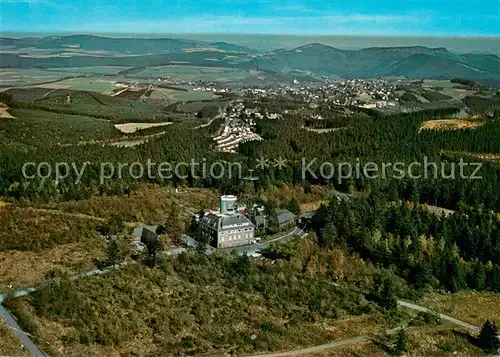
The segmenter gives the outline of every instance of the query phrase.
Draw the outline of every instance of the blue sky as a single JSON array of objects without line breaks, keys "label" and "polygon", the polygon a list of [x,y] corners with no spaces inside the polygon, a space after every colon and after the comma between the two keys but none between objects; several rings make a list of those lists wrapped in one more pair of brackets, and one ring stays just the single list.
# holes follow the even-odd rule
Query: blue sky
[{"label": "blue sky", "polygon": [[131,33],[262,33],[285,34],[339,34],[378,35],[500,36],[500,0],[376,0],[340,0],[332,1],[302,0],[288,1],[266,0],[93,0],[0,0],[2,32],[63,32],[110,33],[114,32]]}]

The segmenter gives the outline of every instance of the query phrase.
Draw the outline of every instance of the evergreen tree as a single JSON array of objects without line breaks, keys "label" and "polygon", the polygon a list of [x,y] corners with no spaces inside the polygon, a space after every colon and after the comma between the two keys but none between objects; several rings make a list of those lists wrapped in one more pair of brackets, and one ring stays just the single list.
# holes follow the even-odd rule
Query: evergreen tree
[{"label": "evergreen tree", "polygon": [[146,252],[145,263],[150,267],[154,267],[156,264],[156,260],[158,251],[160,247],[160,241],[157,237],[149,236],[145,236],[147,237],[142,237],[142,242],[145,244],[146,248]]},{"label": "evergreen tree", "polygon": [[301,210],[300,205],[297,199],[295,198],[291,198],[287,204],[287,209],[291,212],[296,215],[300,214]]},{"label": "evergreen tree", "polygon": [[477,262],[476,265],[474,275],[474,286],[476,290],[481,291],[485,290],[487,286],[487,282],[485,269],[483,263],[481,262]]},{"label": "evergreen tree", "polygon": [[398,332],[394,351],[395,355],[399,356],[403,354],[405,352],[407,352],[407,347],[406,336],[405,332],[403,328],[400,328]]},{"label": "evergreen tree", "polygon": [[500,342],[498,334],[498,330],[495,322],[491,322],[488,320],[486,320],[481,329],[478,340],[480,347],[487,352],[492,353],[497,353],[500,348]]}]

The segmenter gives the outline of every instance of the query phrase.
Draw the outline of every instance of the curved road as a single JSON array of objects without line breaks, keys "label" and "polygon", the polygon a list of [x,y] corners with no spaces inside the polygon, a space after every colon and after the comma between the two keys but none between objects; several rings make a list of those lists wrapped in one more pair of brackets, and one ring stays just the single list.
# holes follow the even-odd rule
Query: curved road
[{"label": "curved road", "polygon": [[30,338],[28,334],[22,330],[20,326],[17,323],[13,316],[0,304],[0,316],[4,318],[7,322],[8,326],[21,342],[24,347],[35,357],[43,357],[46,355],[40,351]]},{"label": "curved road", "polygon": [[[0,316],[4,318],[7,322],[7,325],[18,338],[22,344],[33,356],[38,357],[43,357],[46,355],[40,351],[33,341],[31,339],[29,334],[23,331],[16,321],[14,317],[3,307],[2,302],[7,296],[0,294]],[[97,269],[75,275],[70,278],[74,280],[86,277],[97,275],[101,275],[111,271],[120,268],[127,263],[123,263],[101,270]],[[18,297],[25,296],[37,290],[33,288],[27,288],[23,289],[14,291],[13,296]]]},{"label": "curved road", "polygon": [[296,236],[301,238],[308,234],[300,228],[296,227],[293,230],[279,237],[275,238],[271,240],[246,246],[237,247],[220,249],[222,251],[231,253],[235,249],[240,255],[244,254],[251,255],[268,248],[272,242],[283,244],[287,242],[292,238]]},{"label": "curved road", "polygon": [[[359,342],[369,340],[371,337],[363,335],[311,347],[284,352],[254,355],[249,355],[245,357],[273,357],[296,356],[301,354],[312,353]],[[21,330],[14,318],[1,304],[6,296],[0,294],[0,315],[6,319],[9,327],[14,332],[25,347],[34,357],[45,356],[32,341],[27,333]],[[268,248],[271,242],[285,243],[295,236],[303,237],[308,234],[300,228],[296,227],[292,231],[272,240],[248,246],[223,249],[223,251],[230,252],[235,249],[239,254],[254,254],[264,249]],[[475,332],[479,332],[480,328],[447,315],[441,314],[419,305],[405,301],[399,300],[397,305],[418,311],[432,313],[438,316],[443,320],[447,321]],[[104,274],[108,272],[119,268],[127,263],[123,263],[101,270],[97,269],[81,273],[73,276],[72,279],[78,279],[91,276]],[[34,287],[15,291],[13,295],[17,297],[23,296],[35,291]],[[386,333],[391,334],[395,333],[399,328],[387,330]],[[340,286],[338,283],[332,282],[333,286]]]},{"label": "curved road", "polygon": [[[302,355],[308,353],[314,353],[333,348],[339,347],[356,343],[370,340],[370,336],[364,335],[328,343],[311,347],[282,352],[265,354],[247,355],[241,357],[281,357]],[[385,331],[386,334],[396,334],[400,327],[388,330]]]},{"label": "curved road", "polygon": [[450,316],[438,313],[422,306],[400,300],[397,305],[401,306],[418,311],[431,313],[438,316],[443,320],[445,320],[470,330],[474,332],[480,332],[480,328],[476,326],[470,324],[454,318]]},{"label": "curved road", "polygon": [[[362,336],[358,336],[342,340],[305,348],[282,352],[263,354],[247,355],[242,357],[278,357],[295,356],[310,353],[314,353],[334,348],[370,340],[370,336],[364,335]],[[447,321],[470,330],[477,333],[481,330],[479,327],[470,324],[447,315],[437,313],[427,308],[411,303],[399,300],[397,305],[421,312],[428,312],[437,315],[443,320]],[[387,334],[396,334],[400,327],[384,331]],[[340,285],[336,284],[334,285],[338,286]]]}]

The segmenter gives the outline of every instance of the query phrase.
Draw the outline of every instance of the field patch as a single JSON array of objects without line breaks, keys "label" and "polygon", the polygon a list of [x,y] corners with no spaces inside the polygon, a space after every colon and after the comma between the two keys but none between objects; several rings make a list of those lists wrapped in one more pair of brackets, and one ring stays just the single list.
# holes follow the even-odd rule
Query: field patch
[{"label": "field patch", "polygon": [[476,93],[476,90],[470,89],[458,83],[454,83],[449,80],[424,80],[422,87],[428,89],[433,89],[444,95],[451,97],[454,99],[462,99],[465,97]]},{"label": "field patch", "polygon": [[169,77],[175,79],[181,79],[191,81],[210,81],[229,82],[241,80],[247,78],[250,74],[249,72],[243,69],[219,67],[187,66],[185,65],[170,65],[164,66],[148,67],[136,73],[131,74],[131,77],[142,78],[152,78]]},{"label": "field patch", "polygon": [[8,71],[4,71],[0,69],[0,85],[17,86],[22,86],[35,85],[43,83],[52,81],[56,81],[60,79],[75,76],[69,72],[57,71],[48,71],[41,69],[9,69]]},{"label": "field patch", "polygon": [[111,94],[116,88],[116,82],[111,80],[95,78],[72,78],[57,82],[37,85],[38,88],[59,89],[70,89],[78,91],[89,91],[101,93],[106,94]]},{"label": "field patch", "polygon": [[420,303],[428,308],[444,314],[447,314],[456,318],[474,325],[481,326],[487,319],[499,321],[498,318],[500,315],[500,294],[482,292],[466,291],[450,294],[430,294],[424,297]]},{"label": "field patch", "polygon": [[44,280],[44,276],[49,272],[56,269],[71,273],[75,273],[92,269],[94,266],[93,260],[100,258],[104,255],[104,249],[96,237],[95,244],[64,244],[57,247],[37,252],[16,251],[0,252],[0,293],[7,293],[10,289],[6,287],[11,285],[14,289],[18,289],[35,286],[39,283]]},{"label": "field patch", "polygon": [[191,212],[196,212],[208,207],[211,207],[218,204],[219,200],[219,194],[215,191],[207,189],[195,188],[183,189],[182,193],[175,195],[170,188],[163,188],[150,185],[142,185],[137,191],[129,195],[104,197],[105,196],[94,196],[88,200],[70,201],[57,204],[51,204],[40,206],[47,209],[58,209],[67,213],[88,215],[108,219],[116,215],[121,216],[125,221],[147,223],[164,221],[167,217],[174,203],[179,210],[181,216],[185,217],[186,220],[191,218]]},{"label": "field patch", "polygon": [[128,69],[132,67],[124,66],[92,66],[88,67],[75,67],[61,68],[47,69],[47,71],[66,72],[70,73],[83,74],[111,75],[115,75],[122,71],[123,71]]},{"label": "field patch", "polygon": [[118,124],[114,127],[124,133],[133,133],[139,130],[141,130],[155,127],[164,126],[172,124],[172,122],[162,122],[158,123],[134,123]]},{"label": "field patch", "polygon": [[461,155],[473,158],[490,161],[495,162],[500,162],[500,154],[479,153],[459,152],[450,151],[446,151],[447,153],[455,155]]},{"label": "field patch", "polygon": [[88,269],[94,267],[93,258],[100,258],[103,251],[103,245],[96,232],[96,228],[101,222],[93,218],[82,215],[73,215],[58,211],[38,210],[10,205],[0,210],[0,265],[0,293],[5,293],[10,289],[6,286],[11,285],[15,288],[23,288],[35,285],[42,280],[45,274],[51,270],[56,268],[74,272]]},{"label": "field patch", "polygon": [[196,91],[189,87],[182,87],[188,90],[184,91],[168,88],[155,88],[148,99],[153,100],[167,102],[192,101],[198,101],[211,100],[219,97],[210,92]]},{"label": "field patch", "polygon": [[305,127],[306,126],[302,127],[302,128],[308,131],[320,134],[326,133],[333,132],[341,130],[345,130],[349,128],[348,127],[332,128],[319,129],[315,128]]},{"label": "field patch", "polygon": [[476,128],[484,124],[483,122],[475,120],[448,119],[442,119],[438,120],[434,120],[426,121],[422,124],[421,130],[456,130],[465,129]]}]

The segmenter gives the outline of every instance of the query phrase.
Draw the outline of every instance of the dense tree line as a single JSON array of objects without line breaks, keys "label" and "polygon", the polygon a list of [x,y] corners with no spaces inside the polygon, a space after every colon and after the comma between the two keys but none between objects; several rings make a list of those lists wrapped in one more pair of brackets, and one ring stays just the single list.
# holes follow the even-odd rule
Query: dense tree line
[{"label": "dense tree line", "polygon": [[444,288],[453,292],[465,289],[487,290],[500,292],[500,220],[495,213],[482,206],[470,207],[461,204],[458,212],[448,217],[436,213],[424,206],[415,206],[411,203],[386,201],[381,195],[373,195],[367,199],[359,199],[340,202],[333,198],[327,207],[322,207],[313,221],[320,237],[320,243],[324,246],[344,245],[368,260],[385,267],[395,267],[399,275],[419,288]]},{"label": "dense tree line", "polygon": [[[188,124],[179,123],[164,128],[165,133],[140,146],[124,148],[96,145],[72,145],[61,147],[46,130],[34,132],[28,137],[13,133],[7,141],[1,144],[2,156],[0,160],[0,192],[4,195],[48,200],[55,199],[76,199],[95,194],[121,194],[133,191],[139,182],[155,182],[163,184],[217,188],[226,193],[240,193],[246,185],[236,177],[211,178],[192,175],[189,168],[181,168],[181,177],[163,179],[157,175],[137,180],[126,175],[120,179],[109,179],[102,185],[99,181],[99,164],[104,162],[121,163],[146,162],[150,159],[155,162],[205,162],[208,168],[214,161],[238,162],[242,164],[244,177],[248,169],[255,169],[256,160],[262,156],[272,160],[281,157],[288,161],[284,170],[271,166],[255,172],[260,178],[257,184],[259,188],[287,183],[306,187],[311,184],[329,185],[346,192],[353,190],[362,191],[378,190],[393,198],[409,199],[455,209],[461,201],[473,205],[484,203],[487,208],[500,210],[500,170],[492,163],[484,162],[480,172],[482,180],[442,178],[442,171],[449,173],[461,158],[448,152],[500,153],[500,120],[488,119],[483,126],[473,129],[444,132],[419,131],[423,121],[450,115],[457,110],[451,108],[385,116],[375,111],[365,110],[370,117],[356,115],[350,118],[334,108],[325,125],[341,127],[344,120],[347,129],[319,134],[302,129],[307,121],[296,102],[267,101],[254,104],[270,106],[277,111],[293,107],[283,120],[258,120],[257,131],[266,141],[240,144],[239,154],[216,153],[213,149],[213,142],[210,136],[217,132],[220,120],[198,130],[191,130]],[[317,174],[321,164],[327,162],[336,169],[340,163],[362,164],[373,162],[377,164],[402,162],[408,165],[413,162],[424,163],[424,158],[437,165],[437,169],[431,168],[431,176],[424,179],[394,178],[389,170],[388,177],[368,178],[363,175],[346,178],[340,176],[346,172],[335,171],[330,177],[315,177],[307,172],[303,178],[303,157],[308,161],[315,160],[310,170]],[[46,179],[44,183],[23,179],[21,170],[23,163],[30,162],[73,162],[78,166],[91,162],[81,183],[77,186],[73,176],[57,184]],[[426,167],[418,167],[414,175],[423,174]],[[320,111],[327,116],[328,107],[320,107]],[[479,160],[465,156],[464,161],[475,162]],[[469,166],[466,173],[470,175],[474,170]],[[53,125],[49,116],[46,125]],[[61,117],[57,123],[70,119]],[[257,99],[247,99],[253,103]]]}]

